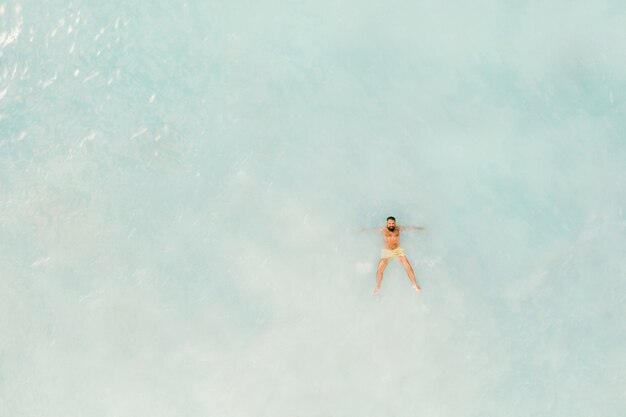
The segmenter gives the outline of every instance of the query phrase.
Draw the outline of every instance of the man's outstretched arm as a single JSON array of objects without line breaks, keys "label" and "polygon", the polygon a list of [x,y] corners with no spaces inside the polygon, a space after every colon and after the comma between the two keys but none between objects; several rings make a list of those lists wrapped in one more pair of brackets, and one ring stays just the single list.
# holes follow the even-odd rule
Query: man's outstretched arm
[{"label": "man's outstretched arm", "polygon": [[422,231],[427,230],[423,227],[419,226],[398,226],[400,230],[418,230]]}]

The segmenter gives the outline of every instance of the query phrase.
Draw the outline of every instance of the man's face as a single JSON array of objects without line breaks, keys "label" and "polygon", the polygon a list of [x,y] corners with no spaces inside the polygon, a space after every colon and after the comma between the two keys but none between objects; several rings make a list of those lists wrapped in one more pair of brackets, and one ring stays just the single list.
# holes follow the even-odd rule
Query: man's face
[{"label": "man's face", "polygon": [[388,220],[387,221],[387,229],[392,232],[395,230],[395,226],[396,226],[395,220],[390,219]]}]

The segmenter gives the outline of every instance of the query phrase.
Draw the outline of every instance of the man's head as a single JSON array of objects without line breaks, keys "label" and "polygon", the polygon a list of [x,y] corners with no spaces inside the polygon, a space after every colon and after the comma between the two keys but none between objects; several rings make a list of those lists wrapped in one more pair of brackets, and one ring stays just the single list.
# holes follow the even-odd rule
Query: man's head
[{"label": "man's head", "polygon": [[393,216],[389,216],[387,219],[387,229],[392,232],[395,230],[396,225],[396,221],[394,217]]}]

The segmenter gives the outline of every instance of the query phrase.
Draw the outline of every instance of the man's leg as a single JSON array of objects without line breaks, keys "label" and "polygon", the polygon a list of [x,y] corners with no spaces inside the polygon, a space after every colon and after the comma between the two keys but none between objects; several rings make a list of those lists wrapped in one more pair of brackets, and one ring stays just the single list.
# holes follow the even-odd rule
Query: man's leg
[{"label": "man's leg", "polygon": [[417,283],[416,280],[413,270],[406,256],[401,256],[400,259],[413,285],[413,287],[416,291],[420,291],[421,289]]},{"label": "man's leg", "polygon": [[378,265],[376,280],[376,285],[373,291],[373,294],[377,294],[379,292],[382,279],[384,270],[389,260],[385,258],[381,258]]}]

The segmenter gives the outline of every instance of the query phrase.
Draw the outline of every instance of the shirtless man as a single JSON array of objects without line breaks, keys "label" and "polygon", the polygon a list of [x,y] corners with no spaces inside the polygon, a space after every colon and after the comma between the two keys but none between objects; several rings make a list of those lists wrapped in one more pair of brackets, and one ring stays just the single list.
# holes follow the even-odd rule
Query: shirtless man
[{"label": "shirtless man", "polygon": [[373,291],[374,296],[379,292],[384,270],[390,258],[398,257],[402,263],[405,269],[415,291],[419,292],[422,288],[417,284],[413,270],[403,250],[400,246],[400,230],[426,230],[422,227],[410,226],[398,226],[394,217],[391,216],[387,218],[386,227],[379,229],[383,236],[384,244],[385,247],[381,250],[381,258],[378,265],[376,280],[376,285]]}]

